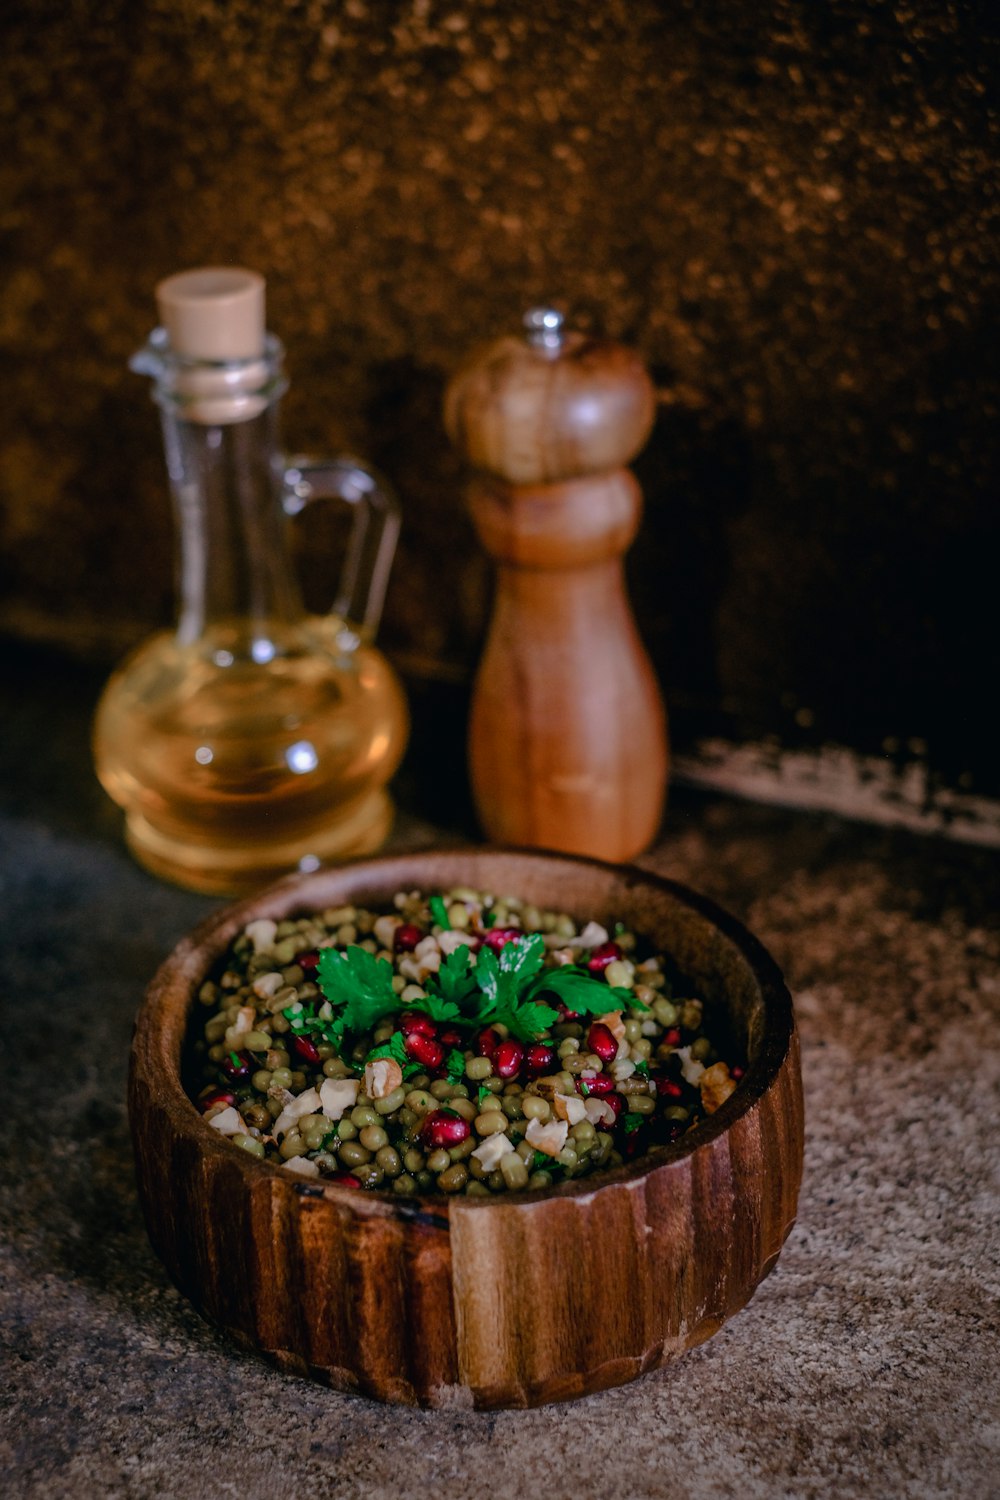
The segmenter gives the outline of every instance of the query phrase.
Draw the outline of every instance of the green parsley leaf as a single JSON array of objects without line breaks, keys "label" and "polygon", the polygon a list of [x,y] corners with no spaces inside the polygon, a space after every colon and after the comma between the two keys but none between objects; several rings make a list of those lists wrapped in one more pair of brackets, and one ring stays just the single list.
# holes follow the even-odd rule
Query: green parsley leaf
[{"label": "green parsley leaf", "polygon": [[461,1014],[458,1005],[451,1001],[440,998],[432,993],[428,993],[422,998],[406,1002],[406,1008],[426,1013],[435,1021],[443,1022],[461,1018]]},{"label": "green parsley leaf", "polygon": [[648,1060],[642,1059],[635,1063],[635,1072],[645,1077],[648,1077],[649,1071],[649,1065]]},{"label": "green parsley leaf", "polygon": [[[544,970],[535,978],[530,989],[530,997],[546,994],[554,994],[569,1009],[583,1015],[600,1015],[614,1009],[622,1009],[621,992],[612,989],[602,980],[597,980],[585,970],[574,964]],[[632,992],[623,992],[629,996],[628,1005],[633,1002]]]},{"label": "green parsley leaf", "polygon": [[340,1011],[344,1026],[352,1032],[361,1033],[371,1030],[380,1019],[399,1010],[399,999],[392,985],[393,967],[386,959],[379,959],[359,946],[352,945],[344,950],[325,948],[320,951],[317,978],[321,989],[334,1008]]},{"label": "green parsley leaf", "polygon": [[423,1065],[415,1061],[410,1061],[403,1069],[403,1075],[404,1081],[413,1077],[424,1070]]},{"label": "green parsley leaf", "polygon": [[532,1162],[532,1170],[536,1171],[540,1170],[551,1169],[553,1162],[547,1153],[536,1150]]},{"label": "green parsley leaf", "polygon": [[519,1006],[505,1021],[513,1035],[524,1041],[532,1041],[548,1030],[558,1021],[558,1012],[543,1003],[529,1002]]},{"label": "green parsley leaf", "polygon": [[497,959],[491,948],[484,944],[477,957],[475,975],[478,987],[485,997],[495,1006],[499,1004],[500,986],[500,967]]},{"label": "green parsley leaf", "polygon": [[371,1062],[383,1058],[393,1059],[402,1067],[408,1060],[405,1049],[403,1032],[397,1030],[393,1033],[388,1042],[372,1049],[367,1055],[366,1062]]},{"label": "green parsley leaf", "polygon": [[448,913],[443,900],[438,894],[430,898],[429,905],[432,921],[445,930],[450,930],[451,925],[448,918]]},{"label": "green parsley leaf", "polygon": [[525,984],[537,974],[542,967],[545,951],[544,937],[539,932],[523,938],[507,942],[502,949],[499,962],[501,971],[512,976],[520,984]]},{"label": "green parsley leaf", "polygon": [[531,937],[514,940],[505,944],[499,960],[488,946],[481,947],[476,963],[475,978],[484,998],[474,1018],[478,1025],[503,1024],[514,1037],[530,1042],[557,1021],[557,1013],[548,1006],[536,1003],[530,998],[533,985],[532,977],[541,965],[545,941],[537,934]]},{"label": "green parsley leaf", "polygon": [[455,1003],[459,1007],[476,992],[477,987],[475,974],[472,967],[472,956],[468,946],[463,944],[444,958],[436,974],[429,976],[428,984],[433,983],[437,992],[442,999]]},{"label": "green parsley leaf", "polygon": [[623,1116],[623,1123],[626,1133],[631,1134],[638,1130],[645,1122],[645,1116],[639,1113],[628,1112]]},{"label": "green parsley leaf", "polygon": [[481,913],[480,918],[481,925],[487,929],[491,929],[496,924],[496,915],[492,908],[489,910]]},{"label": "green parsley leaf", "polygon": [[491,1096],[492,1091],[483,1084],[481,1084],[477,1091],[477,1102],[481,1105],[484,1099]]},{"label": "green parsley leaf", "polygon": [[445,1063],[445,1070],[451,1082],[458,1082],[464,1075],[466,1059],[464,1053],[456,1049],[451,1049]]},{"label": "green parsley leaf", "polygon": [[600,1014],[608,1010],[609,990],[604,982],[595,980],[584,970],[573,964],[546,969],[536,977],[531,987],[531,994],[551,994],[563,1002],[567,1008],[582,1014]]}]

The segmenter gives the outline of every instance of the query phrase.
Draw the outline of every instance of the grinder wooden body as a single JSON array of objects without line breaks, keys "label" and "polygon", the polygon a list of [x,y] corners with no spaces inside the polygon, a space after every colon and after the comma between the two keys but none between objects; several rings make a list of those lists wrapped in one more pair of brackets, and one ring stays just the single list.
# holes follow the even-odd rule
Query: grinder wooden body
[{"label": "grinder wooden body", "polygon": [[489,837],[499,842],[545,847],[614,860],[630,859],[652,841],[662,815],[667,773],[665,712],[655,676],[640,639],[625,591],[622,558],[637,532],[642,506],[641,489],[626,465],[644,445],[656,409],[652,384],[639,358],[620,346],[555,329],[537,331],[543,313],[528,314],[537,329],[528,339],[504,338],[474,358],[448,386],[445,416],[450,435],[475,472],[466,495],[480,541],[498,564],[493,617],[473,693],[469,749],[472,786],[480,819]]}]

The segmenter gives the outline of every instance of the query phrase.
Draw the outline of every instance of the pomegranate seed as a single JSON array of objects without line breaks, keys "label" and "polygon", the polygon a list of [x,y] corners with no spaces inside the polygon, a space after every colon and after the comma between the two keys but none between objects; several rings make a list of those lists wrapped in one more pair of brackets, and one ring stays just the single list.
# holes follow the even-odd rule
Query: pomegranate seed
[{"label": "pomegranate seed", "polygon": [[618,1052],[618,1043],[608,1026],[600,1022],[596,1022],[591,1025],[588,1034],[588,1046],[590,1051],[600,1057],[603,1063],[613,1062]]},{"label": "pomegranate seed", "polygon": [[557,999],[556,1004],[557,1010],[559,1014],[560,1022],[565,1023],[577,1022],[580,1018],[580,1013],[574,1011],[568,1008],[562,1001]]},{"label": "pomegranate seed", "polygon": [[494,953],[499,955],[505,945],[509,942],[520,940],[524,935],[519,928],[495,928],[487,931],[483,937],[483,941]]},{"label": "pomegranate seed", "polygon": [[442,1044],[447,1047],[457,1048],[463,1045],[464,1039],[461,1033],[457,1029],[449,1027],[444,1030],[440,1033],[440,1040]]},{"label": "pomegranate seed", "polygon": [[294,1052],[305,1061],[311,1064],[318,1064],[320,1059],[316,1044],[310,1038],[303,1036],[292,1036],[291,1042]]},{"label": "pomegranate seed", "polygon": [[437,1110],[430,1113],[425,1119],[421,1132],[431,1146],[436,1149],[453,1147],[465,1141],[470,1136],[470,1124],[458,1114],[445,1110]]},{"label": "pomegranate seed", "polygon": [[227,1054],[223,1060],[221,1066],[223,1071],[231,1082],[239,1082],[248,1078],[252,1071],[252,1061],[248,1053],[241,1052],[236,1054]]},{"label": "pomegranate seed", "polygon": [[351,1173],[344,1171],[329,1174],[327,1181],[340,1185],[356,1188],[360,1188],[361,1184],[359,1179]]},{"label": "pomegranate seed", "polygon": [[681,1085],[670,1079],[663,1077],[657,1077],[656,1082],[657,1091],[660,1096],[675,1099],[682,1098],[683,1092]]},{"label": "pomegranate seed", "polygon": [[493,1058],[494,1071],[500,1078],[509,1079],[516,1077],[520,1070],[524,1057],[524,1048],[520,1043],[514,1040],[508,1039],[499,1044]]},{"label": "pomegranate seed", "polygon": [[617,1118],[623,1111],[625,1102],[622,1095],[613,1090],[604,1096],[604,1101],[611,1106]]},{"label": "pomegranate seed", "polygon": [[395,930],[393,937],[393,944],[395,952],[405,952],[412,951],[423,940],[425,933],[413,923],[402,923]]},{"label": "pomegranate seed", "polygon": [[219,1105],[234,1106],[236,1102],[236,1095],[226,1090],[217,1090],[198,1101],[198,1109],[205,1114],[209,1109]]},{"label": "pomegranate seed", "polygon": [[407,1056],[429,1069],[437,1069],[441,1064],[445,1056],[444,1048],[437,1040],[419,1031],[412,1031],[405,1037],[404,1046]]},{"label": "pomegranate seed", "polygon": [[744,1075],[744,1069],[738,1065],[731,1067],[730,1072],[733,1079],[739,1081]]},{"label": "pomegranate seed", "polygon": [[592,974],[602,973],[612,962],[623,958],[623,951],[619,945],[612,940],[600,945],[592,951],[587,967]]},{"label": "pomegranate seed", "polygon": [[491,1027],[486,1027],[479,1034],[476,1041],[477,1054],[492,1059],[501,1040],[499,1034]]},{"label": "pomegranate seed", "polygon": [[681,1041],[681,1033],[678,1027],[673,1027],[664,1032],[661,1045],[668,1045],[674,1047],[679,1046]]},{"label": "pomegranate seed", "polygon": [[318,967],[319,959],[319,953],[315,950],[308,951],[299,953],[296,957],[295,961],[306,975],[315,973]]},{"label": "pomegranate seed", "polygon": [[537,1076],[547,1073],[555,1064],[556,1054],[554,1048],[544,1043],[535,1043],[528,1047],[525,1059],[525,1065],[530,1074]]},{"label": "pomegranate seed", "polygon": [[602,1096],[610,1094],[614,1088],[614,1081],[611,1076],[603,1073],[589,1079],[580,1079],[581,1083],[585,1084],[591,1095]]},{"label": "pomegranate seed", "polygon": [[400,1028],[406,1036],[417,1033],[431,1038],[436,1037],[437,1029],[435,1024],[430,1017],[423,1013],[404,1013],[400,1020]]}]

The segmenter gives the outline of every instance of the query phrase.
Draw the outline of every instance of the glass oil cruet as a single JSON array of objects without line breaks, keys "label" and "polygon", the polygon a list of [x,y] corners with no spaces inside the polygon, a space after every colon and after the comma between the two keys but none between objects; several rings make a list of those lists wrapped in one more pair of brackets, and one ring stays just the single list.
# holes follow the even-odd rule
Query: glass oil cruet
[{"label": "glass oil cruet", "polygon": [[[404,696],[393,670],[373,645],[399,528],[399,507],[384,482],[354,458],[286,461],[278,442],[278,404],[286,387],[280,342],[264,330],[264,278],[244,269],[206,268],[171,276],[156,289],[161,325],[130,364],[154,380],[154,398],[160,407],[178,538],[179,619],[175,631],[158,633],[135,650],[110,678],[98,706],[94,727],[94,761],[104,789],[125,809],[127,842],[137,859],[153,872],[190,889],[239,895],[287,871],[372,851],[389,832],[393,808],[385,788],[403,753],[409,724]],[[330,615],[307,616],[287,548],[286,519],[320,497],[349,502],[353,516],[340,587]]]}]

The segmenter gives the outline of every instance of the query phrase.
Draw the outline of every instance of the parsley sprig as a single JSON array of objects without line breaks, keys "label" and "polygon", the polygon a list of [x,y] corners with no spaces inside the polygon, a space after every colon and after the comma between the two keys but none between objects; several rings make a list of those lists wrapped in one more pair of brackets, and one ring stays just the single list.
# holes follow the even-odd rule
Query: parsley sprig
[{"label": "parsley sprig", "polygon": [[[444,957],[437,972],[427,977],[424,996],[407,1002],[407,1008],[426,1012],[435,1022],[456,1022],[470,1026],[504,1025],[511,1036],[528,1043],[547,1033],[560,1017],[553,1001],[582,1016],[599,1015],[614,1007],[645,1009],[628,989],[612,988],[577,964],[545,968],[545,941],[540,932],[508,941],[498,954],[484,943],[475,959],[466,944]],[[393,986],[393,965],[354,944],[344,949],[324,948],[319,957],[317,980],[326,1000],[312,1015],[300,1003],[286,1011],[293,1034],[309,1033],[331,1042],[340,1050],[345,1032],[358,1036],[372,1031],[380,1021],[400,1010],[401,1002]],[[389,1042],[369,1053],[369,1058],[388,1056],[404,1063],[404,1040],[397,1031]],[[446,1071],[460,1073],[457,1060],[462,1054],[454,1048],[446,1063]],[[431,905],[436,919],[442,915]]]}]

